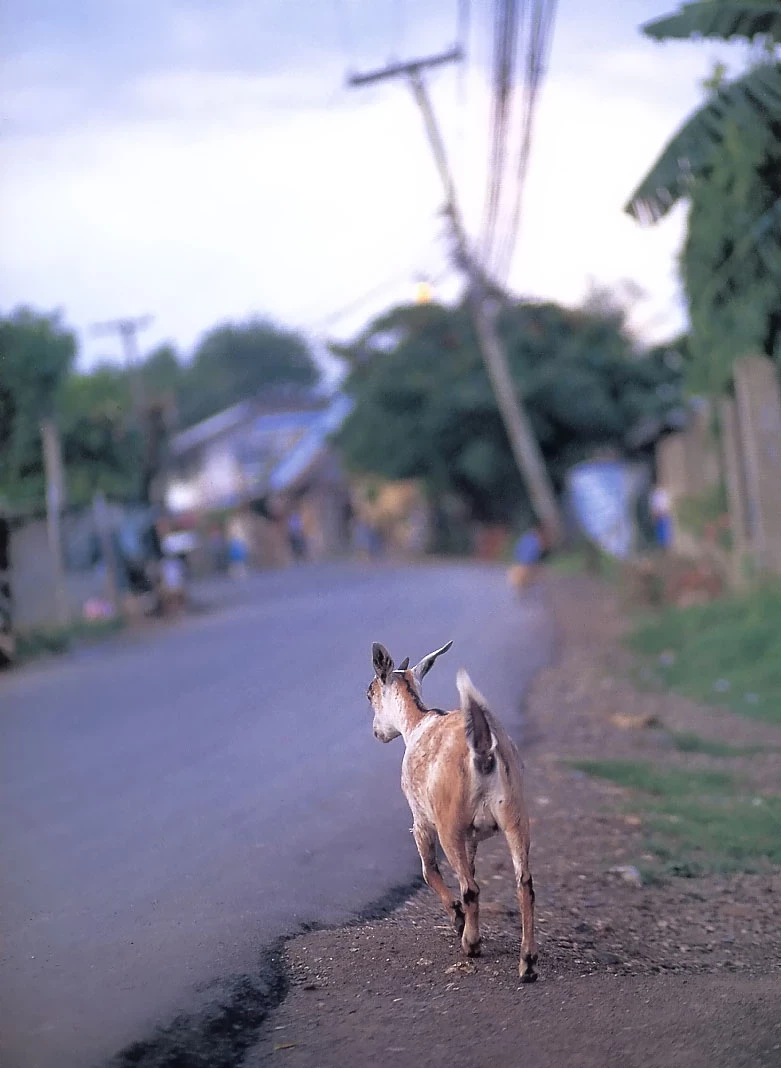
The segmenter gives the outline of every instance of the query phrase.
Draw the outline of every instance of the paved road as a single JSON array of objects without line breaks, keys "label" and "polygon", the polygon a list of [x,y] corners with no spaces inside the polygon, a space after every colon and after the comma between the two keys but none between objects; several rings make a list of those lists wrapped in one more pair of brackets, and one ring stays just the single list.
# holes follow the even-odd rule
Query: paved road
[{"label": "paved road", "polygon": [[214,997],[213,981],[248,981],[270,943],[306,923],[342,921],[414,878],[418,869],[399,783],[400,743],[382,747],[372,738],[365,688],[371,676],[370,642],[381,639],[397,657],[417,657],[453,638],[456,645],[426,679],[430,703],[453,707],[455,670],[463,663],[506,720],[517,724],[523,687],[550,653],[551,629],[541,600],[514,602],[495,568],[444,566],[371,570],[347,567],[307,568],[252,578],[211,613],[0,679],[2,778],[0,786],[0,898],[3,903],[2,1009],[6,1068],[89,1068]]}]

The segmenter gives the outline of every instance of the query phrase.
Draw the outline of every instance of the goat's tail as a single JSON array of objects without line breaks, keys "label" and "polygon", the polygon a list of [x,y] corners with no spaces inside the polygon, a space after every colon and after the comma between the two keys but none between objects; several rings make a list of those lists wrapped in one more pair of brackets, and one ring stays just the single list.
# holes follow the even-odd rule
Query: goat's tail
[{"label": "goat's tail", "polygon": [[493,771],[496,765],[496,740],[491,727],[491,716],[484,697],[477,691],[466,671],[462,668],[457,675],[457,684],[461,700],[461,709],[463,713],[467,744],[471,752],[476,770],[484,775]]}]

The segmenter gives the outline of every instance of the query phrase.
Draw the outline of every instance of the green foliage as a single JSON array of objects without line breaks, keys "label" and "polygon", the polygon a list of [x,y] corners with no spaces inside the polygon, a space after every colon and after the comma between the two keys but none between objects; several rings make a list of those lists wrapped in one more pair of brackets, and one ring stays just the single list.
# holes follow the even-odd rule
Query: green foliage
[{"label": "green foliage", "polygon": [[761,0],[743,0],[736,2],[729,0],[701,0],[684,4],[676,14],[651,21],[643,27],[643,33],[657,40],[699,38],[715,38],[723,40],[738,38],[752,40],[758,37],[765,37],[776,43],[781,42],[781,9],[778,3],[768,3]]},{"label": "green foliage", "polygon": [[0,318],[0,493],[11,501],[41,494],[43,486],[42,468],[43,464],[40,421],[56,414],[63,384],[75,358],[76,347],[74,335],[64,327],[58,314],[39,314],[27,308],[19,308],[8,316]]},{"label": "green foliage", "polygon": [[[108,363],[78,374],[72,370],[76,349],[74,336],[62,327],[59,318],[21,309],[0,320],[0,495],[11,501],[41,507],[44,499],[44,482],[40,418],[54,414],[60,429],[69,505],[88,504],[97,489],[119,500],[137,500],[144,495],[152,465],[151,447],[145,452],[135,418],[131,380],[125,368]],[[148,446],[152,436],[152,408],[161,406],[178,415],[179,425],[186,425],[270,387],[287,384],[310,385],[317,381],[317,369],[302,338],[264,321],[252,320],[246,323],[221,326],[204,336],[190,364],[181,360],[172,345],[162,345],[147,356],[139,370],[149,423]]]},{"label": "green foliage", "polygon": [[262,319],[254,319],[242,324],[225,324],[210,331],[202,338],[179,383],[180,421],[185,426],[209,416],[233,404],[254,396],[265,389],[281,385],[310,386],[316,384],[318,372],[305,341],[301,336]]},{"label": "green foliage", "polygon": [[574,766],[587,773],[639,792],[632,806],[643,813],[645,826],[653,832],[649,847],[663,863],[668,874],[694,876],[707,872],[756,871],[781,862],[781,796],[753,796],[728,772],[717,770],[695,770],[661,766],[643,761],[604,760],[579,762]]},{"label": "green foliage", "polygon": [[67,652],[78,642],[88,643],[105,639],[117,633],[125,627],[124,617],[117,616],[110,619],[90,621],[80,620],[68,626],[48,627],[40,627],[21,632],[17,636],[17,658],[20,663],[27,662],[48,654],[61,654]]},{"label": "green foliage", "polygon": [[71,375],[66,382],[63,391],[60,422],[62,434],[63,458],[70,504],[76,506],[87,505],[99,489],[110,498],[124,500],[136,498],[140,490],[139,477],[142,457],[140,438],[131,421],[132,401],[128,376],[122,368],[107,364],[99,366],[89,373]]},{"label": "green foliage", "polygon": [[728,383],[733,359],[748,352],[763,352],[781,361],[781,63],[772,46],[781,40],[781,14],[778,5],[711,1],[684,5],[679,14],[647,24],[643,32],[657,39],[705,36],[726,39],[737,37],[766,44],[765,50],[744,75],[729,83],[715,79],[708,99],[673,137],[629,201],[627,210],[641,221],[656,222],[682,198],[690,202],[689,224],[681,264],[690,310],[693,363],[692,387],[715,395]]},{"label": "green foliage", "polygon": [[176,399],[182,389],[187,373],[187,368],[181,361],[175,348],[167,342],[151,352],[143,361],[142,376],[145,395],[150,400]]},{"label": "green foliage", "polygon": [[740,597],[721,599],[705,605],[668,609],[638,627],[631,638],[631,646],[640,653],[658,658],[674,649],[674,657],[664,656],[665,666],[659,668],[660,678],[667,685],[691,697],[728,707],[744,715],[781,724],[781,589],[770,586]]},{"label": "green foliage", "polygon": [[[387,478],[421,478],[434,498],[453,494],[466,503],[473,517],[482,521],[506,521],[529,509],[466,309],[430,304],[399,307],[375,320],[353,344],[332,349],[352,368],[346,387],[357,402],[338,439],[353,469]],[[519,304],[503,309],[498,322],[513,373],[554,480],[560,482],[568,466],[600,446],[623,446],[629,431],[646,418],[661,418],[678,398],[678,372],[670,368],[663,349],[638,357],[624,328],[623,313],[612,307],[594,307],[571,311],[553,304]]]}]

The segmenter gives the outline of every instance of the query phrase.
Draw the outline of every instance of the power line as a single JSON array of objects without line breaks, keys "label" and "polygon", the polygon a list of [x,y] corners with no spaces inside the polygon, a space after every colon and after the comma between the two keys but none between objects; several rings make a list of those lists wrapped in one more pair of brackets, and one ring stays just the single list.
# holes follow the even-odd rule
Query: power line
[{"label": "power line", "polygon": [[[480,246],[483,265],[495,275],[500,283],[506,280],[511,265],[520,223],[522,200],[531,151],[535,116],[551,40],[556,7],[556,0],[495,0],[493,7],[492,101],[488,168]],[[513,174],[508,188],[508,170]]]},{"label": "power line", "polygon": [[503,238],[496,255],[495,270],[500,280],[506,280],[509,274],[518,237],[523,196],[532,147],[534,124],[541,86],[546,70],[546,63],[549,55],[556,9],[556,0],[536,0],[530,13],[529,38],[526,51],[521,111],[521,133],[516,160],[513,202],[507,224],[503,229]]},{"label": "power line", "polygon": [[518,468],[525,482],[535,511],[551,532],[553,543],[559,540],[562,528],[560,512],[552,483],[530,423],[516,391],[505,352],[493,318],[486,306],[488,290],[484,276],[470,249],[458,203],[444,143],[424,77],[426,70],[460,59],[460,51],[456,51],[402,64],[397,63],[382,69],[347,79],[350,86],[374,84],[394,77],[406,76],[420,110],[435,163],[441,179],[454,248],[454,263],[467,277],[466,301],[487,372]]},{"label": "power line", "polygon": [[513,81],[513,73],[510,68],[510,43],[514,36],[512,19],[515,14],[515,0],[497,0],[494,4],[493,54],[492,63],[492,105],[490,127],[489,159],[480,246],[482,263],[487,266],[489,260],[498,218],[504,172],[504,157],[506,148],[508,103]]}]

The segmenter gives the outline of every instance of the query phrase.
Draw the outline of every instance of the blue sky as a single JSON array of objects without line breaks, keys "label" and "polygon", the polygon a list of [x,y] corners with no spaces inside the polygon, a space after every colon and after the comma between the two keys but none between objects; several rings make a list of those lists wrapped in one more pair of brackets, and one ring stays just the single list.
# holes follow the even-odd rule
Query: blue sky
[{"label": "blue sky", "polygon": [[[144,348],[169,338],[187,353],[202,332],[216,322],[257,312],[322,335],[322,321],[377,288],[377,296],[330,328],[347,335],[388,303],[409,298],[418,273],[439,274],[447,260],[439,219],[440,192],[414,105],[402,83],[351,92],[344,88],[344,72],[439,50],[454,41],[457,0],[3,0],[0,10],[2,121],[0,147],[0,306],[60,307],[82,336],[84,363],[116,353],[111,341],[91,339],[86,328],[95,320],[152,312],[156,321],[143,337]],[[700,84],[721,52],[709,44],[655,45],[639,36],[638,24],[672,8],[645,0],[560,0],[549,73],[540,107],[520,241],[511,282],[517,292],[574,303],[583,298],[591,281],[614,286],[631,279],[645,291],[631,315],[638,333],[650,339],[671,334],[683,321],[674,264],[684,221],[680,210],[659,227],[643,230],[622,214],[622,205],[675,126],[701,99]],[[477,230],[486,171],[488,6],[473,0],[473,26],[465,87],[455,70],[438,73],[431,81],[470,227]],[[442,284],[443,297],[455,293],[453,281]]]}]

